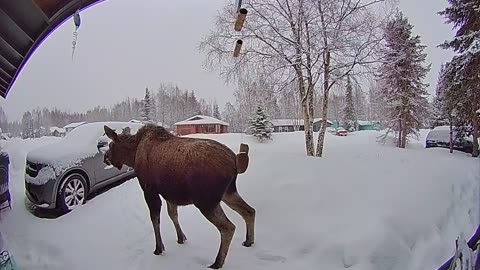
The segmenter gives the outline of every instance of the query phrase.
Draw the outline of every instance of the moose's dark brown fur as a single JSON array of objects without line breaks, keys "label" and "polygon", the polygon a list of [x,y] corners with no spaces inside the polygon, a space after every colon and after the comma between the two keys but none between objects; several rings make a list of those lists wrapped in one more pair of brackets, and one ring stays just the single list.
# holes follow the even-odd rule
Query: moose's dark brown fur
[{"label": "moose's dark brown fur", "polygon": [[226,216],[220,204],[221,200],[242,216],[246,224],[246,239],[243,245],[249,247],[254,243],[255,209],[248,205],[237,192],[236,181],[238,174],[244,172],[248,166],[248,146],[241,144],[241,153],[237,154],[224,145],[213,140],[179,137],[173,135],[160,126],[150,125],[144,125],[135,135],[131,135],[128,129],[118,135],[107,126],[104,127],[106,135],[112,140],[104,157],[105,163],[110,164],[120,169],[124,164],[134,169],[143,192],[155,233],[156,247],[154,254],[158,255],[165,251],[160,232],[160,212],[162,203],[159,194],[166,200],[168,214],[174,224],[177,233],[178,243],[183,244],[186,239],[178,220],[177,206],[194,204],[208,220],[219,230],[221,237],[220,247],[214,263],[209,267],[216,269],[223,266],[236,227]]}]

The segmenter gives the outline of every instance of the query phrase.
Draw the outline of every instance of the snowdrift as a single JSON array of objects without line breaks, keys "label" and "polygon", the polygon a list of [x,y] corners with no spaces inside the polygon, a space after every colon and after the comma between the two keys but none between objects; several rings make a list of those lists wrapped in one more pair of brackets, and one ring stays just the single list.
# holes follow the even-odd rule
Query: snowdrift
[{"label": "snowdrift", "polygon": [[[376,142],[377,131],[364,131],[339,137],[327,134],[324,159],[305,157],[302,132],[275,134],[272,142],[261,144],[248,136],[239,134],[197,135],[192,136],[212,138],[226,144],[237,153],[241,141],[250,145],[250,163],[247,171],[238,178],[238,187],[243,197],[257,210],[256,243],[252,248],[241,247],[245,232],[242,218],[224,205],[227,214],[237,228],[224,269],[292,269],[416,270],[435,269],[454,254],[454,240],[462,232],[468,237],[473,233],[480,219],[479,207],[480,169],[478,160],[458,151],[450,155],[447,149],[425,149],[423,145],[425,132],[419,141],[412,141],[408,149],[398,149],[389,144],[383,145]],[[11,187],[14,200],[13,210],[5,213],[0,223],[0,227],[21,269],[50,270],[65,269],[204,269],[213,260],[218,248],[219,232],[193,207],[179,208],[179,218],[188,240],[184,246],[176,244],[175,231],[164,206],[162,211],[161,230],[167,253],[162,256],[153,256],[154,243],[153,232],[142,193],[137,181],[133,179],[98,196],[77,210],[59,218],[48,220],[35,217],[25,209],[23,190],[25,155],[28,150],[56,141],[49,138],[35,140],[12,140],[2,143],[12,159]]]}]

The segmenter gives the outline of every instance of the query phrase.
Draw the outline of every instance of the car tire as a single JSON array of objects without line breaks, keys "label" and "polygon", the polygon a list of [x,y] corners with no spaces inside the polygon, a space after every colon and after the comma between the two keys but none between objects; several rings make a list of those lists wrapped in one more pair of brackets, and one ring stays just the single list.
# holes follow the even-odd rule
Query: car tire
[{"label": "car tire", "polygon": [[57,197],[57,206],[63,213],[69,212],[82,205],[86,202],[87,192],[87,183],[85,178],[82,174],[76,173],[69,174],[62,180]]}]

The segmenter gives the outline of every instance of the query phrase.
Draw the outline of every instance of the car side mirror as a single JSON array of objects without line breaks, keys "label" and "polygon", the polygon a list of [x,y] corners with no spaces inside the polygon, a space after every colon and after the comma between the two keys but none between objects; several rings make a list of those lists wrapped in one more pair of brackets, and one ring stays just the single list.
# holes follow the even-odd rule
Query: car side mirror
[{"label": "car side mirror", "polygon": [[109,145],[108,147],[108,142],[106,141],[99,141],[97,144],[97,149],[100,153],[104,154],[108,151]]}]

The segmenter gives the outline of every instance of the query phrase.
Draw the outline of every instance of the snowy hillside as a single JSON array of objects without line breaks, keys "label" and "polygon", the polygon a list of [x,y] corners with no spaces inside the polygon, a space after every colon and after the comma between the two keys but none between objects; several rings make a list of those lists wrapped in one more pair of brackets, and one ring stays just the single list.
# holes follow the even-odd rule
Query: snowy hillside
[{"label": "snowy hillside", "polygon": [[[338,137],[327,133],[325,158],[307,158],[304,153],[303,133],[274,134],[274,142],[259,145],[246,135],[230,134],[206,136],[221,141],[237,151],[241,142],[249,143],[251,163],[247,172],[238,178],[239,193],[257,210],[256,243],[251,249],[240,246],[245,234],[244,223],[240,216],[225,206],[226,213],[237,228],[224,269],[293,269],[414,270],[434,270],[453,254],[455,239],[461,231],[469,238],[480,220],[478,198],[480,168],[478,160],[458,152],[452,155],[445,149],[425,149],[423,145],[425,130],[421,141],[411,143],[408,150],[377,143],[376,138],[380,133],[365,131]],[[165,205],[162,210],[161,230],[167,252],[162,256],[153,256],[154,236],[147,208],[137,180],[131,180],[96,197],[75,211],[56,219],[39,219],[25,209],[23,185],[24,158],[27,150],[55,141],[56,139],[45,138],[34,140],[13,140],[2,143],[11,156],[11,187],[14,198],[13,211],[7,211],[0,222],[0,227],[19,265],[25,270],[142,269],[204,269],[214,260],[219,244],[218,231],[192,206],[179,208],[179,218],[188,240],[185,245],[178,245],[173,225],[168,217]]]}]

